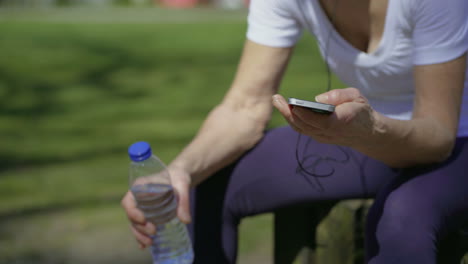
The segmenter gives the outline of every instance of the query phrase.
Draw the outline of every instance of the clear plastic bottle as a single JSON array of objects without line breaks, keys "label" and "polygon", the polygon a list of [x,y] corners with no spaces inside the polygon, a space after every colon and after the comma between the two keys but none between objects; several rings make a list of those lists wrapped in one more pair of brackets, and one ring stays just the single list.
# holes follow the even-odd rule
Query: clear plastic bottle
[{"label": "clear plastic bottle", "polygon": [[143,211],[146,219],[157,226],[157,234],[152,236],[153,242],[151,249],[154,264],[192,264],[194,256],[190,239],[188,235],[187,228],[178,218],[176,213],[177,209],[177,198],[172,187],[169,173],[164,163],[152,154],[150,145],[146,142],[136,142],[129,147],[128,152],[131,161],[129,169],[129,173],[130,189],[135,198],[138,208]]}]

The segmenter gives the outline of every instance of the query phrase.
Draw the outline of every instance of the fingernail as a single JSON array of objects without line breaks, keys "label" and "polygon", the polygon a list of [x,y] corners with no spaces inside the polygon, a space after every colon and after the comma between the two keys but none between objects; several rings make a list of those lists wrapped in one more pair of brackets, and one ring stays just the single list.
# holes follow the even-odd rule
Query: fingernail
[{"label": "fingernail", "polygon": [[273,98],[274,102],[278,104],[281,104],[281,100],[280,102],[279,97],[278,95],[274,95]]},{"label": "fingernail", "polygon": [[328,101],[328,95],[322,94],[317,96],[316,95],[315,100],[318,102],[323,102],[321,103]]}]

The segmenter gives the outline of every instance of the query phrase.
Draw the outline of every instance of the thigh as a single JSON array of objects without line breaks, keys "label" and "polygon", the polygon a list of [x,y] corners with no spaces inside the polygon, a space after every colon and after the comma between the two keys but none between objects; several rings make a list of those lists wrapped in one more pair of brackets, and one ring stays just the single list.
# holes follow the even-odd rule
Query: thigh
[{"label": "thigh", "polygon": [[235,263],[237,247],[237,225],[243,217],[307,203],[348,198],[359,198],[373,195],[384,182],[392,179],[396,172],[381,163],[366,157],[350,149],[318,143],[306,137],[298,138],[298,134],[289,127],[270,130],[257,145],[233,164],[223,169],[198,186],[192,194],[192,212],[194,221],[190,228],[196,254],[196,263]]},{"label": "thigh", "polygon": [[404,247],[408,254],[412,254],[409,250],[419,251],[417,255],[422,257],[426,254],[427,259],[435,259],[437,243],[452,231],[459,227],[463,222],[468,221],[468,177],[466,171],[466,163],[468,159],[468,139],[459,139],[452,157],[445,163],[423,168],[414,168],[401,170],[400,174],[378,194],[373,207],[370,211],[368,219],[368,257],[381,257],[387,259],[391,257],[400,257],[402,262],[404,256],[399,256],[394,252],[403,252],[399,247]]},{"label": "thigh", "polygon": [[296,204],[328,200],[333,200],[353,198],[364,198],[373,196],[384,183],[395,177],[396,172],[380,162],[369,158],[349,148],[319,143],[305,136],[298,138],[299,134],[289,127],[282,127],[268,132],[260,143],[253,149],[239,160],[232,170],[227,188],[225,199],[225,208],[232,214],[243,216],[272,211],[276,209]]}]

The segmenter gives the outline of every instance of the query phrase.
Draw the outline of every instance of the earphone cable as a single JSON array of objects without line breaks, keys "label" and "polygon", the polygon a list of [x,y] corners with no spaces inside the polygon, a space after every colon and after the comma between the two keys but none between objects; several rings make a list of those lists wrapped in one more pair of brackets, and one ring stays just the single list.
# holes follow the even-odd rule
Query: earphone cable
[{"label": "earphone cable", "polygon": [[[345,157],[343,160],[339,160],[329,157],[325,157],[318,155],[310,155],[306,156],[305,152],[301,161],[299,153],[299,147],[301,139],[301,133],[298,133],[295,152],[295,157],[298,165],[297,172],[302,173],[307,181],[312,185],[317,185],[319,191],[324,191],[323,186],[318,179],[328,177],[334,174],[335,168],[333,167],[330,172],[323,174],[318,174],[315,172],[318,165],[323,161],[344,164],[350,161],[352,157],[359,166],[361,183],[363,190],[363,197],[368,197],[368,192],[365,177],[364,165],[367,159],[364,159],[362,162],[344,147],[336,146],[344,153]],[[329,19],[330,25],[326,39],[324,49],[323,51],[327,77],[327,83],[326,92],[330,91],[332,86],[332,80],[331,71],[329,63],[329,51],[330,41],[333,34],[333,29],[335,21],[335,18],[338,6],[339,0],[334,0],[332,11]],[[312,171],[309,171],[303,163],[304,162],[312,157],[316,160],[309,166]],[[303,14],[305,21],[307,21],[305,14]],[[300,10],[304,12],[304,8]],[[312,178],[306,177],[311,176]]]}]

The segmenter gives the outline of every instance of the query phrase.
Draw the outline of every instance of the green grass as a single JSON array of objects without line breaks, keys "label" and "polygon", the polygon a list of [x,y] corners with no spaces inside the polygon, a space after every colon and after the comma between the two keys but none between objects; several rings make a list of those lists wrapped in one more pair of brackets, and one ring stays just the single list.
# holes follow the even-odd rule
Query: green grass
[{"label": "green grass", "polygon": [[[151,142],[155,153],[166,162],[170,161],[192,137],[210,109],[221,100],[233,77],[245,37],[245,14],[204,10],[109,9],[104,11],[80,9],[28,10],[0,10],[0,61],[0,256],[7,256],[3,261],[35,259],[36,263],[61,263],[70,259],[62,239],[56,236],[53,243],[37,245],[29,242],[28,234],[55,227],[49,223],[60,211],[64,221],[79,222],[97,229],[110,217],[124,212],[116,207],[127,188],[127,165],[126,147],[137,139]],[[309,98],[324,90],[326,81],[324,66],[310,37],[306,37],[300,41],[282,86],[282,93],[286,96]],[[36,231],[11,233],[13,223],[33,224],[31,219],[39,219]],[[127,224],[123,217],[120,222],[110,225],[111,235]],[[276,112],[270,126],[286,124]],[[106,211],[101,222],[93,222],[92,215]],[[55,260],[46,251],[56,247],[60,253]],[[248,252],[251,246],[241,247],[241,252]],[[255,220],[249,229],[258,230]],[[272,222],[263,218],[259,223]]]}]

